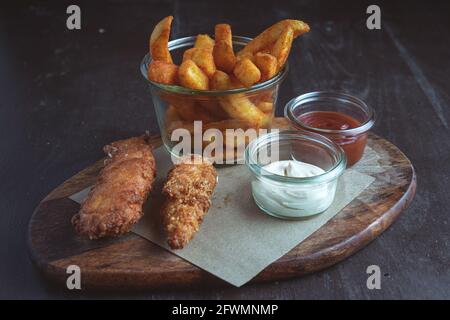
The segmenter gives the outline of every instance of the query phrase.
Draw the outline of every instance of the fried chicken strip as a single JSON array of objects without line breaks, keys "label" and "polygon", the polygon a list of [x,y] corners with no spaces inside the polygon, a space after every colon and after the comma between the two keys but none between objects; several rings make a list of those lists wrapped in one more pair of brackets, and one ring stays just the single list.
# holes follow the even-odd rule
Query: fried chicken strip
[{"label": "fried chicken strip", "polygon": [[209,161],[204,160],[199,156],[190,156],[184,158],[169,171],[167,180],[163,188],[163,193],[166,197],[166,202],[162,210],[164,226],[168,239],[169,246],[173,249],[181,249],[190,241],[199,229],[201,223],[211,204],[211,197],[214,189],[217,183],[217,174],[215,169]]},{"label": "fried chicken strip", "polygon": [[72,223],[78,233],[87,236],[91,239],[95,239],[107,236],[117,236],[128,232],[131,228],[142,216],[142,207],[151,189],[156,170],[155,160],[147,136],[143,136],[117,141],[103,148],[108,157],[96,183],[83,203],[79,212],[72,219]]}]

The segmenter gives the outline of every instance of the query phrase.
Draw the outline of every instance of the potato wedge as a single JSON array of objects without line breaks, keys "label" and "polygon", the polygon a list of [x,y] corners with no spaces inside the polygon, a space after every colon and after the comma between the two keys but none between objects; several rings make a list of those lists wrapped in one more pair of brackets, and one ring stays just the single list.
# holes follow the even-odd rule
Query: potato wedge
[{"label": "potato wedge", "polygon": [[231,88],[231,80],[228,74],[222,71],[218,70],[217,70],[211,79],[211,88],[214,90],[227,90]]},{"label": "potato wedge", "polygon": [[234,74],[230,75],[231,83],[231,89],[243,88],[246,87],[242,82],[241,83],[239,79],[237,79],[237,78]]},{"label": "potato wedge", "polygon": [[224,40],[219,40],[221,41],[216,41],[213,50],[213,55],[216,68],[220,70],[228,73],[232,73],[236,63],[236,58],[233,51],[232,47]]},{"label": "potato wedge", "polygon": [[233,44],[232,43],[232,37],[231,26],[228,24],[217,24],[215,27],[215,38],[216,42],[219,41],[225,41],[232,49]]},{"label": "potato wedge", "polygon": [[242,53],[238,56],[236,55],[237,60],[241,60],[247,58],[251,60],[253,62],[255,62],[255,57],[252,53],[248,52],[243,52],[245,53]]},{"label": "potato wedge", "polygon": [[284,65],[289,55],[290,50],[292,45],[292,42],[294,37],[294,33],[293,29],[289,26],[287,26],[283,31],[280,36],[275,43],[271,50],[271,54],[277,58],[278,70],[280,70]]},{"label": "potato wedge", "polygon": [[[209,123],[203,126],[204,133],[211,129],[217,130],[221,133],[222,137],[223,147],[215,151],[219,151],[221,155],[224,152],[230,152],[229,156],[231,156],[230,159],[233,159],[235,155],[236,149],[242,149],[239,151],[244,151],[246,145],[252,140],[257,137],[257,132],[251,131],[247,131],[247,129],[252,128],[252,124],[246,122],[241,120],[223,120],[225,121],[213,122]],[[205,140],[203,146],[205,147],[215,140],[213,136],[209,136],[209,139]],[[227,130],[227,129],[231,129],[231,132]]]},{"label": "potato wedge", "polygon": [[221,106],[220,105],[216,98],[215,97],[209,100],[202,100],[198,101],[198,103],[201,108],[200,112],[205,112],[209,114],[216,120],[223,120],[228,118],[228,116]]},{"label": "potato wedge", "polygon": [[[221,98],[220,99],[220,104],[227,114],[230,117],[235,120],[240,120],[253,126],[261,127],[267,125],[270,119],[261,111],[243,94],[235,94]],[[216,90],[223,90],[232,89],[233,85],[231,77],[223,71],[217,71],[216,72],[211,80],[211,87]]]},{"label": "potato wedge", "polygon": [[[182,120],[191,121],[195,120],[196,114],[194,108],[195,102],[191,99],[186,99],[183,95],[171,93],[165,93],[160,96],[165,102],[169,104],[168,110],[170,109],[172,112],[172,108],[177,112],[176,113],[180,118]],[[175,112],[170,113],[172,116]]]},{"label": "potato wedge", "polygon": [[195,105],[192,101],[180,101],[175,105],[174,106],[176,111],[179,115],[182,120],[189,122],[192,122],[197,119],[195,118],[199,115],[196,114]]},{"label": "potato wedge", "polygon": [[195,103],[194,110],[196,114],[196,115],[194,119],[198,121],[202,121],[204,125],[205,124],[218,120],[216,117],[200,105]]},{"label": "potato wedge", "polygon": [[187,54],[191,56],[191,60],[195,62],[200,69],[210,78],[212,77],[216,70],[216,66],[215,65],[213,56],[212,51],[206,49],[196,48],[192,48],[193,50],[189,53]]},{"label": "potato wedge", "polygon": [[256,105],[262,112],[267,113],[271,113],[273,109],[273,103],[271,102],[265,101],[261,101],[256,104]]},{"label": "potato wedge", "polygon": [[199,90],[208,90],[209,86],[209,82],[208,78],[202,70],[191,60],[185,60],[180,66],[178,72],[179,83],[183,86],[187,88]]},{"label": "potato wedge", "polygon": [[193,122],[188,122],[181,120],[177,121],[175,121],[170,123],[166,128],[167,133],[171,136],[174,130],[179,129],[183,129],[188,130],[193,136],[194,132],[194,127]]},{"label": "potato wedge", "polygon": [[209,35],[205,34],[199,34],[196,39],[194,46],[194,48],[197,48],[204,49],[212,51],[214,46],[215,42]]},{"label": "potato wedge", "polygon": [[310,28],[308,24],[304,22],[299,20],[287,19],[285,23],[289,25],[293,30],[294,34],[294,39],[301,35],[302,35],[310,31]]},{"label": "potato wedge", "polygon": [[178,113],[177,109],[178,108],[173,105],[169,105],[166,112],[165,124],[167,133],[170,135],[175,129],[182,128],[189,130],[191,132],[193,132],[193,123],[190,121],[186,121],[182,119]]},{"label": "potato wedge", "polygon": [[254,105],[245,95],[240,94],[236,94],[224,98],[220,100],[222,108],[226,111],[229,116],[234,119],[246,121],[256,127],[262,127],[266,126],[270,122],[270,118]]},{"label": "potato wedge", "polygon": [[159,61],[151,61],[151,62],[148,68],[148,79],[155,82],[164,84],[173,85],[178,84],[178,71],[179,67],[174,64],[169,62]]},{"label": "potato wedge", "polygon": [[239,60],[236,64],[233,73],[239,81],[247,87],[250,87],[261,79],[261,73],[257,66],[249,59],[245,58],[246,59]]},{"label": "potato wedge", "polygon": [[224,110],[222,109],[217,100],[212,101],[208,101],[209,103],[208,107],[206,107],[206,101],[196,100],[187,98],[183,95],[170,93],[166,93],[160,97],[169,105],[166,112],[166,119],[173,121],[179,120],[190,123],[197,120],[206,123],[214,121],[219,121],[228,117]]},{"label": "potato wedge", "polygon": [[169,105],[166,111],[165,123],[166,129],[169,132],[173,131],[174,126],[176,126],[176,125],[181,119],[173,105]]},{"label": "potato wedge", "polygon": [[185,99],[184,100],[178,99],[178,101],[171,101],[177,103],[172,105],[168,108],[173,107],[179,117],[179,119],[189,123],[193,123],[193,121],[203,121],[204,123],[208,123],[213,121],[217,121],[217,118],[213,117],[208,111],[204,110],[201,106],[196,104],[194,101]]},{"label": "potato wedge", "polygon": [[170,36],[171,24],[173,20],[173,16],[168,16],[159,22],[155,27],[150,37],[149,46],[150,54],[153,60],[162,61],[170,63],[174,62],[173,61],[171,55],[168,48],[168,41]]},{"label": "potato wedge", "polygon": [[310,29],[308,25],[304,21],[287,19],[278,22],[265,30],[260,34],[248,43],[241,51],[237,53],[237,56],[240,56],[245,53],[250,53],[254,54],[265,49],[274,44],[286,27],[289,26],[293,29],[293,37],[295,38],[309,31]]},{"label": "potato wedge", "polygon": [[269,102],[273,102],[274,100],[274,93],[275,93],[273,89],[269,89],[262,92],[260,92],[252,98],[252,102],[253,100],[255,104],[257,104],[261,101]]},{"label": "potato wedge", "polygon": [[[220,131],[222,135],[222,139],[224,144],[222,150],[225,151],[231,152],[236,149],[240,148],[245,150],[245,147],[249,142],[257,137],[257,132],[253,131],[246,131],[253,126],[247,126],[244,124],[240,126],[230,127],[226,128],[226,124],[221,124],[216,122],[212,122],[211,125],[215,125],[212,128]],[[227,132],[227,129],[231,129],[232,131]],[[219,129],[218,127],[223,127],[223,129]],[[214,139],[209,140],[213,141]]]},{"label": "potato wedge", "polygon": [[214,90],[224,90],[241,88],[246,87],[233,75],[229,75],[226,73],[219,70],[218,69],[211,79],[211,88]]},{"label": "potato wedge", "polygon": [[257,52],[254,57],[254,62],[256,66],[257,66],[261,73],[261,81],[265,81],[271,78],[277,73],[278,69],[278,62],[276,57],[270,54]]},{"label": "potato wedge", "polygon": [[170,122],[177,121],[181,120],[181,119],[177,111],[175,106],[171,105],[170,104],[167,108],[166,113],[166,122]]},{"label": "potato wedge", "polygon": [[197,49],[195,48],[191,48],[186,50],[185,50],[183,54],[182,62],[186,61],[187,60],[192,60],[192,58],[193,52]]}]

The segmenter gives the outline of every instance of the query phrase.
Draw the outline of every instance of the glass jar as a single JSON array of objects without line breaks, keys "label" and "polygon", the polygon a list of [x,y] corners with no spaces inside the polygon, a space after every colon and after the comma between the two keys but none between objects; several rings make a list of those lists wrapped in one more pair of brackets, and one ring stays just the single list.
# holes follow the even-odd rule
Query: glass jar
[{"label": "glass jar", "polygon": [[[249,88],[241,88],[219,91],[209,91],[195,90],[179,86],[171,86],[158,83],[149,80],[147,74],[148,66],[152,58],[147,54],[141,62],[140,69],[149,86],[163,142],[168,151],[177,157],[187,153],[203,153],[216,137],[212,137],[205,134],[208,129],[214,129],[223,135],[223,147],[214,149],[211,155],[217,164],[219,159],[234,163],[239,159],[243,160],[243,155],[245,147],[254,135],[250,134],[243,139],[231,137],[227,139],[227,129],[241,129],[246,132],[249,128],[257,130],[265,128],[269,128],[274,115],[279,86],[288,73],[288,67],[287,63],[277,75],[266,81],[256,84]],[[175,61],[181,61],[183,51],[194,45],[196,37],[192,36],[170,41],[168,47]],[[245,46],[252,38],[233,36],[233,45],[236,52]],[[180,141],[190,135],[192,141],[187,141],[189,147],[180,148]],[[181,131],[177,129],[185,129]]]},{"label": "glass jar", "polygon": [[[248,146],[245,153],[246,164],[252,173],[252,194],[256,204],[262,210],[272,216],[287,219],[299,219],[324,212],[332,203],[335,195],[338,178],[346,168],[346,157],[342,149],[332,141],[323,136],[314,133],[293,131],[280,131],[263,135],[252,141]],[[289,160],[296,164],[301,164],[306,168],[312,167],[321,172],[320,174],[301,177],[297,176],[276,174],[267,168]]]},{"label": "glass jar", "polygon": [[374,110],[361,100],[348,94],[322,91],[324,92],[313,92],[304,94],[297,97],[288,102],[284,110],[284,117],[289,120],[294,127],[302,130],[317,133],[323,135],[332,140],[342,147],[346,154],[348,166],[351,166],[361,159],[367,142],[368,132],[375,123],[375,115]]}]

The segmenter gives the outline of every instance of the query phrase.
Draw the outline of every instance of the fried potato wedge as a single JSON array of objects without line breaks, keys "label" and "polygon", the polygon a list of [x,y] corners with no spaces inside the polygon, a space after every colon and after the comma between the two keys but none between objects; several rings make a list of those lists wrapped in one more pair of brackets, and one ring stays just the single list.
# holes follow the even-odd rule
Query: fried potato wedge
[{"label": "fried potato wedge", "polygon": [[238,61],[235,66],[233,73],[239,81],[247,87],[250,87],[261,79],[261,73],[257,66],[249,59],[245,58]]},{"label": "fried potato wedge", "polygon": [[198,101],[198,103],[201,108],[200,112],[206,112],[212,116],[215,120],[223,120],[228,118],[228,116],[219,103],[215,97],[211,98],[213,99],[207,100],[202,100]]},{"label": "fried potato wedge", "polygon": [[211,89],[216,90],[227,90],[231,88],[231,80],[228,74],[222,71],[218,70],[217,70],[211,79]]},{"label": "fried potato wedge", "polygon": [[261,101],[256,104],[256,105],[262,112],[267,113],[271,113],[273,109],[273,103],[271,102],[265,101]]},{"label": "fried potato wedge", "polygon": [[[244,149],[247,144],[252,140],[257,137],[257,134],[249,133],[251,134],[246,134],[245,131],[253,126],[246,126],[245,123],[238,127],[237,125],[233,126],[236,128],[230,127],[226,127],[227,124],[222,124],[215,122],[213,122],[207,125],[213,125],[208,129],[214,129],[220,131],[222,136],[222,140],[224,144],[222,151],[233,151],[233,149],[241,148]],[[204,145],[207,145],[215,140],[213,134],[212,136],[206,135],[209,139],[204,139]],[[233,131],[227,131],[227,129],[231,129]],[[220,129],[221,126],[224,129]]]},{"label": "fried potato wedge", "polygon": [[195,109],[195,104],[191,101],[179,101],[176,106],[175,104],[174,106],[176,111],[179,115],[181,119],[188,122],[192,122],[197,119],[195,118],[199,115],[197,115]]},{"label": "fried potato wedge", "polygon": [[169,105],[166,111],[165,124],[167,132],[171,133],[177,126],[182,120],[177,112],[176,108],[172,105]]},{"label": "fried potato wedge", "polygon": [[252,98],[252,102],[253,100],[255,104],[257,104],[261,101],[269,102],[273,102],[274,100],[274,93],[275,93],[273,89],[269,89],[259,93],[253,97]]},{"label": "fried potato wedge", "polygon": [[170,104],[167,108],[166,113],[166,122],[170,122],[177,121],[181,120],[181,119],[177,111],[175,106],[171,105]]},{"label": "fried potato wedge", "polygon": [[254,62],[256,66],[257,66],[261,73],[261,81],[265,81],[271,78],[277,73],[278,69],[278,62],[276,57],[270,54],[257,52],[254,57]]},{"label": "fried potato wedge", "polygon": [[281,34],[287,26],[291,27],[293,31],[293,37],[295,38],[307,32],[310,30],[309,26],[305,22],[298,20],[287,19],[278,22],[265,30],[260,34],[248,43],[236,56],[240,56],[245,53],[250,53],[254,54],[268,48],[270,46],[279,38]]},{"label": "fried potato wedge", "polygon": [[248,52],[243,52],[245,53],[241,53],[238,57],[237,55],[236,57],[238,61],[243,59],[247,59],[246,58],[252,61],[253,62],[255,62],[255,57],[252,53]]},{"label": "fried potato wedge", "polygon": [[199,90],[208,90],[209,86],[209,80],[205,73],[200,69],[194,61],[190,60],[185,60],[180,66],[178,72],[179,83],[183,86],[187,88]]},{"label": "fried potato wedge", "polygon": [[[230,117],[235,120],[240,120],[258,127],[267,126],[269,118],[260,110],[243,94],[232,94],[234,95],[225,96],[219,100],[220,104],[227,114]],[[211,80],[211,87],[215,90],[225,90],[233,88],[233,82],[231,77],[223,71],[216,71]]]},{"label": "fried potato wedge", "polygon": [[230,74],[231,84],[231,89],[243,88],[246,87],[233,73],[231,76]]},{"label": "fried potato wedge", "polygon": [[218,69],[226,72],[231,73],[236,63],[236,58],[233,49],[232,38],[232,34],[230,25],[226,24],[217,24],[215,27],[215,45],[213,49],[214,60]]},{"label": "fried potato wedge", "polygon": [[148,70],[148,79],[155,82],[164,84],[173,85],[178,84],[178,73],[179,67],[173,63],[155,60],[150,63]]},{"label": "fried potato wedge", "polygon": [[202,105],[198,104],[195,104],[194,109],[196,116],[195,114],[194,120],[201,121],[205,124],[218,120],[218,118],[216,117],[208,111],[204,109]]},{"label": "fried potato wedge", "polygon": [[[240,147],[244,149],[247,144],[253,139],[257,137],[257,134],[252,132],[248,133],[245,131],[250,128],[253,128],[253,124],[240,120],[229,119],[225,120],[216,122],[211,122],[203,126],[204,134],[208,130],[212,129],[220,131],[224,145],[222,150],[219,149],[219,151],[232,151],[235,149]],[[215,135],[205,135],[209,137],[204,140],[204,146],[208,145],[215,140]],[[229,128],[231,132],[227,130]]]},{"label": "fried potato wedge", "polygon": [[254,105],[248,98],[241,94],[236,94],[228,97],[224,97],[220,102],[222,107],[227,113],[231,118],[245,121],[251,124],[256,127],[263,127],[267,125],[270,119],[270,118]]},{"label": "fried potato wedge", "polygon": [[[170,99],[172,103],[168,108],[166,116],[167,117],[171,116],[172,121],[181,120],[188,123],[192,123],[197,120],[207,123],[219,120],[201,107],[201,106],[196,104],[194,101],[186,99],[179,98],[177,99]],[[178,119],[174,116],[177,115]]]},{"label": "fried potato wedge", "polygon": [[216,68],[220,70],[228,73],[232,73],[236,63],[236,58],[234,54],[233,49],[225,40],[219,40],[221,41],[216,41],[213,50],[213,55]]},{"label": "fried potato wedge", "polygon": [[186,61],[187,60],[192,60],[192,58],[193,52],[197,49],[195,48],[190,48],[186,50],[185,50],[183,54],[182,62]]},{"label": "fried potato wedge", "polygon": [[170,137],[171,134],[172,136],[173,131],[177,129],[183,129],[187,130],[192,134],[194,134],[194,127],[193,122],[189,122],[181,120],[177,120],[179,121],[174,121],[166,125],[166,130]]},{"label": "fried potato wedge", "polygon": [[[192,48],[188,55],[190,55],[190,59],[195,62],[200,69],[210,78],[212,77],[216,70],[216,66],[215,65],[213,55],[211,50],[204,49],[198,48]],[[184,55],[183,58],[184,60]]]},{"label": "fried potato wedge", "polygon": [[289,25],[293,30],[294,34],[294,38],[298,38],[297,37],[306,33],[310,31],[310,28],[308,24],[300,20],[287,19],[285,23]]},{"label": "fried potato wedge", "polygon": [[187,99],[183,96],[179,94],[171,93],[165,93],[161,95],[162,99],[169,104],[168,110],[173,108],[175,112],[169,113],[172,115],[177,114],[181,120],[191,121],[195,120],[196,114],[194,108],[195,102],[191,99]]},{"label": "fried potato wedge", "polygon": [[171,55],[168,48],[168,41],[170,36],[171,24],[173,20],[173,16],[168,16],[159,22],[155,27],[150,37],[149,44],[150,54],[153,60],[162,61],[170,63],[174,62],[173,61]]},{"label": "fried potato wedge", "polygon": [[215,42],[209,35],[205,34],[199,34],[196,38],[196,40],[194,44],[194,48],[204,49],[212,51],[214,46]]},{"label": "fried potato wedge", "polygon": [[223,71],[217,70],[216,72],[211,79],[210,86],[211,84],[211,89],[216,90],[224,90],[241,88],[246,87],[233,75],[229,75]]},{"label": "fried potato wedge", "polygon": [[278,70],[282,68],[284,65],[289,55],[290,50],[292,45],[292,42],[294,37],[294,33],[293,29],[289,26],[287,26],[283,31],[280,36],[275,43],[271,50],[271,54],[277,58],[278,64]]},{"label": "fried potato wedge", "polygon": [[215,40],[218,41],[225,41],[232,49],[232,37],[231,26],[228,24],[217,24],[215,27]]}]

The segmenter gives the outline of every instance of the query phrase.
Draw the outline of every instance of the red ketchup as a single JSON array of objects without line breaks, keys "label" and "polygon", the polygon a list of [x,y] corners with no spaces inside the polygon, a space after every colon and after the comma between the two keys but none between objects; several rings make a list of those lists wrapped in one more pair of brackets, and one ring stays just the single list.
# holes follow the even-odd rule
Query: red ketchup
[{"label": "red ketchup", "polygon": [[367,132],[357,134],[353,134],[345,131],[347,130],[359,127],[363,124],[362,123],[350,116],[339,112],[327,111],[312,111],[299,116],[298,119],[302,124],[311,128],[331,130],[338,130],[341,132],[331,133],[327,133],[319,132],[340,145],[345,152],[347,157],[347,166],[350,166],[359,161],[362,156],[367,140]]}]

